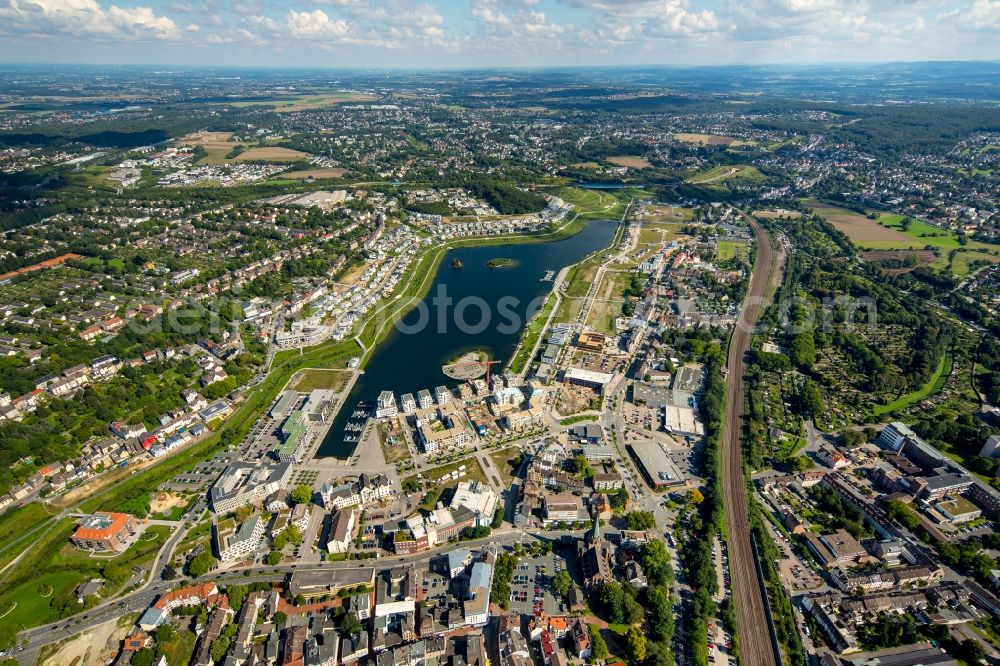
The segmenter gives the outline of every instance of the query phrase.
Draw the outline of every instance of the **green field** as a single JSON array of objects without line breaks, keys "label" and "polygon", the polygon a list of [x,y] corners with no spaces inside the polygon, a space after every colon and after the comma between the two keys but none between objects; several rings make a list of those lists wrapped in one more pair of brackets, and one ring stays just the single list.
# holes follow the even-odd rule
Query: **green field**
[{"label": "green field", "polygon": [[295,386],[295,390],[302,393],[310,392],[317,389],[323,389],[332,390],[337,392],[341,391],[350,379],[351,373],[347,371],[315,368],[310,368],[302,371]]},{"label": "green field", "polygon": [[734,241],[721,241],[717,244],[716,253],[716,260],[723,261],[735,258],[738,256],[746,256],[749,247],[746,243]]},{"label": "green field", "polygon": [[764,180],[764,175],[753,166],[741,165],[727,165],[715,167],[711,169],[691,175],[685,182],[696,185],[715,184],[725,183],[726,181],[738,179],[742,180],[759,181]]}]

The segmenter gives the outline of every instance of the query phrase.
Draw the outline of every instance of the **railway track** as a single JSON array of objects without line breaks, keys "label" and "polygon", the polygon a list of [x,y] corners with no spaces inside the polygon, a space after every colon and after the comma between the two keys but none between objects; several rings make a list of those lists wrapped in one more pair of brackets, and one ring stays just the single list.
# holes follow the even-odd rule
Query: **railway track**
[{"label": "railway track", "polygon": [[750,539],[747,495],[742,460],[741,437],[744,412],[744,390],[745,356],[749,348],[753,329],[763,309],[762,301],[771,277],[774,252],[769,235],[745,214],[755,233],[758,247],[755,267],[752,272],[744,306],[730,342],[727,364],[727,409],[722,432],[721,470],[725,519],[728,535],[734,601],[739,633],[741,666],[780,666],[781,660],[772,641],[765,608],[765,601],[755,565],[755,558]]}]

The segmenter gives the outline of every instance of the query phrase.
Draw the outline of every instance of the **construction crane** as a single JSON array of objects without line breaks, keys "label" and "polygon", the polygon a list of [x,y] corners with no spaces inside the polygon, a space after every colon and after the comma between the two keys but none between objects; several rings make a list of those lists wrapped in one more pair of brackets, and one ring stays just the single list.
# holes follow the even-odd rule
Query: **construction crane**
[{"label": "construction crane", "polygon": [[491,373],[491,366],[495,364],[499,364],[502,362],[499,360],[488,360],[486,361],[480,361],[479,363],[486,366],[486,381],[488,389],[493,389],[490,381]]}]

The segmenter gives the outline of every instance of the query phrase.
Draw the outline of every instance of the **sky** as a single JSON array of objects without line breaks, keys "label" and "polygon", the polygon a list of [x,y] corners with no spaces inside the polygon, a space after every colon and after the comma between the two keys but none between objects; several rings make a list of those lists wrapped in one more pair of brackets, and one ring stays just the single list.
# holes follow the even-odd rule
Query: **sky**
[{"label": "sky", "polygon": [[4,0],[0,0],[0,61],[10,63],[164,64],[185,65],[435,68],[498,67],[522,66],[786,64],[931,60],[1000,60],[1000,0],[241,0]]}]

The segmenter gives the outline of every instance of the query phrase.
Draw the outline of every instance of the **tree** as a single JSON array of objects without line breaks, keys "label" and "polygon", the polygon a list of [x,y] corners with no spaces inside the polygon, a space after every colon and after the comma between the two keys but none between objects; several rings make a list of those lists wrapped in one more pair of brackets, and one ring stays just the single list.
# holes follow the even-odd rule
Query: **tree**
[{"label": "tree", "polygon": [[592,624],[588,624],[588,630],[592,644],[592,655],[595,660],[601,661],[608,658],[609,652],[607,644],[597,625]]},{"label": "tree", "polygon": [[584,455],[581,454],[574,457],[572,462],[574,473],[581,478],[588,478],[592,477],[594,473],[587,459]]},{"label": "tree", "polygon": [[629,496],[627,489],[623,485],[616,493],[610,496],[610,503],[614,509],[623,509],[628,506]]},{"label": "tree", "polygon": [[155,640],[158,645],[171,645],[177,641],[179,637],[177,632],[172,625],[168,623],[157,628],[155,632]]},{"label": "tree", "polygon": [[572,589],[573,585],[572,579],[566,569],[562,569],[552,578],[553,587],[559,596],[565,599]]},{"label": "tree", "polygon": [[812,459],[805,455],[801,455],[795,457],[792,463],[793,470],[800,473],[811,469],[813,465]]},{"label": "tree", "polygon": [[152,666],[155,655],[153,650],[148,647],[143,647],[134,653],[131,659],[132,666]]},{"label": "tree", "polygon": [[240,584],[235,585],[230,585],[226,590],[230,606],[237,614],[242,607],[242,606],[249,592],[248,586]]},{"label": "tree", "polygon": [[313,493],[310,485],[298,485],[291,491],[291,498],[294,503],[299,504],[307,503],[311,502]]},{"label": "tree", "polygon": [[215,567],[215,558],[207,551],[201,553],[193,558],[188,565],[188,573],[194,577],[199,577],[205,575]]},{"label": "tree", "polygon": [[[644,613],[643,608],[634,597],[627,593],[623,595],[622,615],[622,619],[625,624],[632,625],[636,624],[642,621]],[[627,586],[629,590],[635,590],[631,586]]]},{"label": "tree", "polygon": [[279,564],[282,559],[282,555],[280,551],[270,551],[266,557],[265,561],[267,565],[271,566],[275,566]]},{"label": "tree", "polygon": [[704,496],[697,488],[693,488],[687,492],[687,502],[693,505],[697,505],[701,504],[704,500]]},{"label": "tree", "polygon": [[363,626],[357,616],[352,610],[345,615],[340,628],[341,634],[344,636],[353,636],[363,632]]},{"label": "tree", "polygon": [[210,649],[210,655],[213,661],[218,663],[222,661],[228,651],[231,644],[231,638],[226,635],[221,636],[212,643]]},{"label": "tree", "polygon": [[644,511],[634,511],[626,515],[626,524],[628,529],[638,531],[654,529],[656,525],[655,521],[655,517],[652,512]]},{"label": "tree", "polygon": [[273,614],[272,620],[274,624],[279,626],[284,625],[287,621],[287,615],[284,613],[279,611]]},{"label": "tree", "polygon": [[620,584],[614,581],[609,581],[601,584],[598,596],[602,607],[608,620],[614,623],[621,623],[623,618],[623,613],[624,597],[622,588]]},{"label": "tree", "polygon": [[626,638],[626,650],[632,663],[640,663],[645,660],[647,651],[646,636],[638,626],[632,626],[628,631]]}]

